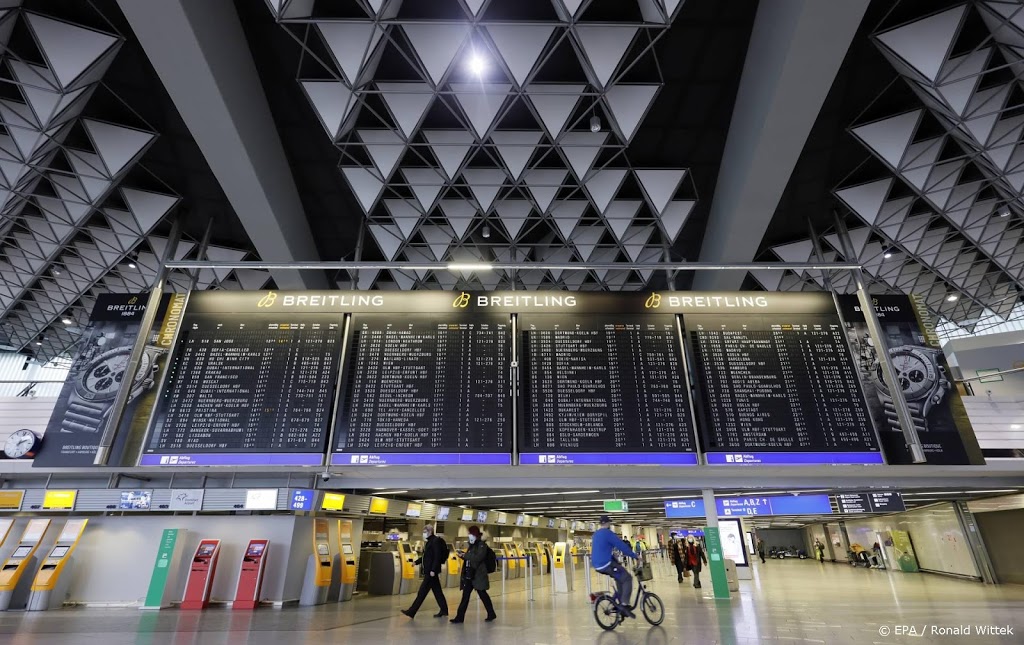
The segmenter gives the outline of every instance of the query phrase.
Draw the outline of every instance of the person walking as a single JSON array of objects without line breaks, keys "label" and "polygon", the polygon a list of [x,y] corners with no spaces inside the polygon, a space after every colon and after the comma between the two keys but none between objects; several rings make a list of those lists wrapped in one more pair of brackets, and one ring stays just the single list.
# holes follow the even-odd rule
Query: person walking
[{"label": "person walking", "polygon": [[696,542],[695,538],[692,535],[687,537],[687,543],[684,552],[684,556],[687,569],[693,573],[694,581],[693,588],[701,588],[700,575],[702,568],[702,563],[707,565],[707,560],[700,544]]},{"label": "person walking", "polygon": [[678,538],[676,532],[670,533],[670,539],[667,547],[670,561],[675,567],[677,572],[677,582],[682,584],[684,577],[684,567],[683,544],[682,540]]},{"label": "person walking", "polygon": [[489,547],[483,539],[480,528],[472,525],[468,530],[469,547],[463,557],[464,561],[460,579],[460,587],[462,591],[462,598],[458,607],[456,615],[450,622],[458,624],[464,622],[465,615],[472,592],[476,590],[487,613],[485,621],[490,622],[497,618],[491,599],[488,594],[489,584],[487,564]]},{"label": "person walking", "polygon": [[448,616],[448,607],[440,581],[440,576],[442,569],[448,558],[448,547],[444,540],[434,533],[434,527],[428,524],[423,528],[424,549],[421,557],[414,562],[418,565],[422,563],[424,572],[424,579],[410,608],[400,611],[412,620],[426,598],[428,591],[432,591],[440,610],[433,617],[439,618]]},{"label": "person walking", "polygon": [[763,564],[766,562],[765,553],[765,545],[763,539],[757,537],[757,544],[756,542],[757,552]]}]

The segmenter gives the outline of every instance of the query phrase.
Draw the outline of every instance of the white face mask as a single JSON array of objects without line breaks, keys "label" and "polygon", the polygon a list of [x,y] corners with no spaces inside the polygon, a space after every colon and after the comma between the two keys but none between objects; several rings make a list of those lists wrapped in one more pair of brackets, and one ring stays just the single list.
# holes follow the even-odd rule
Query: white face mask
[{"label": "white face mask", "polygon": [[470,544],[474,544],[475,543],[477,538],[473,535],[469,535],[468,537],[468,541]]},{"label": "white face mask", "polygon": [[431,535],[430,533],[424,532],[422,535],[424,541],[428,540]]},{"label": "white face mask", "polygon": [[689,544],[693,544],[694,543],[694,539],[692,536],[690,538],[689,536],[687,540]]}]

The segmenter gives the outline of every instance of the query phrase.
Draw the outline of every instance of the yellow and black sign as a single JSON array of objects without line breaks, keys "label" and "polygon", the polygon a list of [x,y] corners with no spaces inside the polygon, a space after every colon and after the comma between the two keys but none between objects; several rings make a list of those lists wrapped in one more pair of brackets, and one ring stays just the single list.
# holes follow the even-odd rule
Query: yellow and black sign
[{"label": "yellow and black sign", "polygon": [[77,490],[46,490],[42,506],[42,510],[73,510],[74,508],[77,496]]}]

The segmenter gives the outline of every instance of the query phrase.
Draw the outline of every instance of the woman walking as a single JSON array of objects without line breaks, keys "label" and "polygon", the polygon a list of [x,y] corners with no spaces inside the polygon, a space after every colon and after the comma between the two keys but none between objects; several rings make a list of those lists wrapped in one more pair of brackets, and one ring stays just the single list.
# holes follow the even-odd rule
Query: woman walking
[{"label": "woman walking", "polygon": [[460,586],[463,595],[455,617],[449,622],[454,623],[463,623],[472,592],[476,590],[487,613],[485,621],[490,622],[497,618],[491,599],[487,592],[489,585],[487,562],[489,547],[482,538],[481,530],[476,526],[471,526],[468,530],[469,547],[463,557],[464,561],[460,581]]}]

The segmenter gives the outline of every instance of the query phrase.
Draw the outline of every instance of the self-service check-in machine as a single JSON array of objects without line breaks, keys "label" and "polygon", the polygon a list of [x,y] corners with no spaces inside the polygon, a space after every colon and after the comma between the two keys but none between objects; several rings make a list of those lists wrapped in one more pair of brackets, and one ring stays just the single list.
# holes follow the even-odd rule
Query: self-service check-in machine
[{"label": "self-service check-in machine", "polygon": [[313,552],[308,558],[306,571],[300,596],[299,604],[303,606],[319,605],[326,602],[333,574],[333,559],[330,546],[329,529],[329,521],[325,518],[314,518]]},{"label": "self-service check-in machine", "polygon": [[250,540],[242,559],[234,600],[232,604],[232,609],[254,609],[258,607],[265,570],[268,559],[270,542],[265,539]]},{"label": "self-service check-in machine", "polygon": [[[51,519],[34,519],[29,521],[14,552],[4,562],[0,570],[0,610],[25,608],[27,604],[31,585],[32,576],[25,573],[36,568],[37,559],[35,553],[50,525]],[[10,525],[6,531],[10,533]]]},{"label": "self-service check-in machine", "polygon": [[188,610],[200,610],[208,607],[214,578],[219,558],[221,543],[220,539],[201,539],[198,545],[190,563],[189,571],[185,586],[185,593],[181,605],[181,609]]},{"label": "self-service check-in machine", "polygon": [[[540,574],[539,570],[541,563],[540,551],[536,545],[528,545],[524,550],[526,556],[529,557],[532,563],[532,572],[535,576]],[[531,570],[528,566],[527,570],[528,572]]]},{"label": "self-service check-in machine", "polygon": [[62,607],[69,586],[73,564],[72,556],[84,532],[88,519],[69,519],[61,531],[55,544],[41,564],[32,584],[26,608],[29,611],[41,611]]},{"label": "self-service check-in machine", "polygon": [[517,559],[517,553],[512,543],[503,543],[502,548],[503,554],[505,558],[506,576],[505,574],[506,579],[514,579],[519,577],[520,562]]},{"label": "self-service check-in machine", "polygon": [[401,562],[401,578],[399,594],[407,594],[412,592],[416,582],[416,564],[415,566],[416,555],[411,546],[408,542],[401,541],[397,544]]},{"label": "self-service check-in machine", "polygon": [[[526,577],[529,571],[526,559],[526,552],[521,543],[513,543],[513,549],[515,557],[519,558],[518,563],[520,571],[520,577]],[[534,568],[537,566],[534,563]]]},{"label": "self-service check-in machine", "polygon": [[[397,595],[401,592],[403,563],[397,546],[391,543],[377,550],[363,553],[362,558],[367,570],[367,584],[366,588],[370,594],[379,595]],[[360,566],[361,571],[364,566]]]},{"label": "self-service check-in machine", "polygon": [[573,544],[570,549],[571,555],[571,560],[574,565],[578,565],[579,563],[578,557],[579,549],[577,545]]},{"label": "self-service check-in machine", "polygon": [[459,556],[454,545],[448,544],[449,551],[445,569],[448,577],[442,583],[444,587],[449,588],[459,587],[461,571],[462,560]]},{"label": "self-service check-in machine", "polygon": [[559,542],[554,545],[554,558],[552,572],[552,580],[553,590],[557,593],[570,593],[573,589],[573,571],[572,558],[569,546],[564,542]]},{"label": "self-service check-in machine", "polygon": [[352,520],[338,520],[339,551],[340,587],[338,601],[343,602],[351,600],[355,589],[357,576],[357,557],[352,539]]}]

